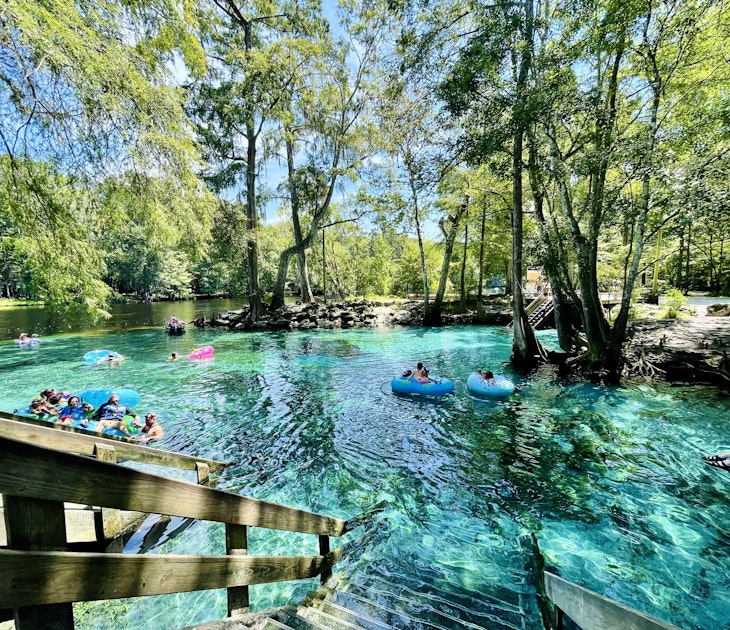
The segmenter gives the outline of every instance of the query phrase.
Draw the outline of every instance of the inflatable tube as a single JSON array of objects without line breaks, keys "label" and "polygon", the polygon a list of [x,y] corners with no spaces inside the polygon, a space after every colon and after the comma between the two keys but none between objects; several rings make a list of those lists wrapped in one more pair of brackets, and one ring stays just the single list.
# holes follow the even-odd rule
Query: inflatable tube
[{"label": "inflatable tube", "polygon": [[109,355],[113,355],[116,361],[122,357],[116,352],[108,350],[101,349],[97,350],[90,351],[84,354],[84,362],[87,364],[95,364],[103,360],[107,359]]},{"label": "inflatable tube", "polygon": [[498,397],[499,396],[505,396],[511,394],[515,391],[515,385],[509,378],[500,375],[496,375],[491,379],[485,379],[478,373],[472,373],[467,380],[467,387],[472,392],[481,395]]},{"label": "inflatable tube", "polygon": [[32,413],[28,404],[26,406],[19,408],[13,410],[13,414],[25,417],[33,418],[34,419],[38,419],[38,415]]},{"label": "inflatable tube", "polygon": [[211,346],[202,346],[201,348],[195,349],[187,357],[192,360],[206,359],[210,359],[214,358],[214,348]]},{"label": "inflatable tube", "polygon": [[27,339],[13,339],[14,343],[20,346],[36,346],[40,344],[40,338],[29,338]]},{"label": "inflatable tube", "polygon": [[120,388],[108,388],[106,389],[90,389],[82,391],[79,396],[82,402],[86,402],[94,406],[95,409],[108,401],[109,397],[113,394],[117,394],[119,397],[120,404],[130,409],[134,407],[139,402],[140,396],[136,391],[130,389]]},{"label": "inflatable tube", "polygon": [[[33,419],[46,421],[50,424],[56,424],[59,419],[59,416],[44,415],[42,418],[35,414],[31,413],[30,406],[26,406],[12,411],[16,415]],[[96,424],[96,420],[89,421],[86,427],[82,426],[83,420],[75,419],[71,423],[63,425],[92,432],[95,432]],[[134,426],[135,419],[131,416],[124,416],[125,425],[132,436],[140,434],[142,427]],[[103,431],[103,434],[111,435],[121,437],[128,437],[120,430],[106,427]],[[90,412],[89,415],[94,412]]]},{"label": "inflatable tube", "polygon": [[[124,416],[124,422],[128,430],[132,436],[138,435],[141,431],[141,427],[137,426],[133,426],[135,419],[130,416]],[[106,427],[102,432],[102,434],[128,438],[121,430]],[[96,421],[90,421],[85,430],[95,431]],[[77,426],[75,423],[71,426]]]},{"label": "inflatable tube", "polygon": [[414,379],[407,377],[399,377],[392,379],[391,384],[392,390],[397,393],[406,394],[414,394],[424,396],[442,396],[453,392],[454,388],[454,382],[449,379],[433,376],[433,381],[426,383],[421,383]]}]

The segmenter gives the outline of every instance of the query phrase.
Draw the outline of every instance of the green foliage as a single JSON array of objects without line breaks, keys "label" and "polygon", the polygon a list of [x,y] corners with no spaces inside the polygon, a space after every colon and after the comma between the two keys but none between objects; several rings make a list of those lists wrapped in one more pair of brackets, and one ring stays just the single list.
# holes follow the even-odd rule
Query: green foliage
[{"label": "green foliage", "polygon": [[659,316],[664,319],[677,319],[679,316],[680,310],[687,300],[687,299],[679,289],[670,289],[664,296],[663,303],[664,307]]}]

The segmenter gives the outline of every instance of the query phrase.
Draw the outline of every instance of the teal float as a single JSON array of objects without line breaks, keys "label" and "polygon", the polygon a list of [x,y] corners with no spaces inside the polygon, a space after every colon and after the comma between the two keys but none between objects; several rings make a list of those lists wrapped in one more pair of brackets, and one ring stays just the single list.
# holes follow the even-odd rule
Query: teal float
[{"label": "teal float", "polygon": [[84,354],[84,362],[87,364],[95,364],[101,361],[109,359],[110,354],[114,360],[118,360],[122,357],[119,353],[108,350],[100,349],[90,351]]},{"label": "teal float", "polygon": [[394,392],[402,394],[410,394],[424,396],[444,396],[454,391],[454,383],[451,379],[434,376],[430,382],[420,382],[413,377],[398,377],[391,380],[391,387]]},{"label": "teal float", "polygon": [[108,401],[109,397],[115,393],[119,398],[119,404],[131,409],[139,402],[140,396],[137,392],[131,389],[121,388],[106,388],[104,389],[88,389],[81,392],[79,396],[82,401],[90,404],[97,408]]},{"label": "teal float", "polygon": [[[12,410],[14,414],[20,416],[32,419],[45,421],[51,424],[55,424],[59,418],[59,416],[46,415],[40,416],[31,412],[30,405]],[[71,423],[62,425],[78,429],[83,429],[89,431],[95,431],[96,425],[96,420],[88,420],[88,417],[94,413],[90,411],[84,419],[74,418]],[[125,416],[124,421],[125,425],[132,436],[138,435],[141,431],[141,427],[134,425],[135,419],[130,416]],[[128,437],[121,430],[114,428],[106,427],[102,433],[108,435],[120,437]],[[87,422],[87,426],[83,426],[82,422]]]}]

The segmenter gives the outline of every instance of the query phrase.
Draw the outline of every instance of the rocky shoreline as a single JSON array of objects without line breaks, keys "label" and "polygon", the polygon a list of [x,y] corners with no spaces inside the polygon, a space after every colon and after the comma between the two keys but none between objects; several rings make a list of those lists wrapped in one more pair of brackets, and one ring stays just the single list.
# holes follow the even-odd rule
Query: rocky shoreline
[{"label": "rocky shoreline", "polygon": [[[211,319],[199,318],[192,323],[196,326],[222,328],[234,331],[264,331],[324,329],[344,329],[385,326],[409,326],[420,325],[423,314],[423,302],[414,300],[404,301],[373,301],[359,300],[328,303],[299,303],[285,306],[271,313],[265,313],[261,320],[253,324],[248,320],[249,308],[245,306],[238,310],[223,313]],[[494,302],[481,317],[474,311],[461,314],[443,313],[443,324],[463,324],[506,325],[512,320],[511,308],[501,303]]]},{"label": "rocky shoreline", "polygon": [[[625,376],[657,381],[666,381],[676,384],[708,384],[730,389],[730,317],[724,316],[727,309],[709,309],[707,314],[693,315],[674,320],[644,319],[633,322],[629,329],[629,340],[625,351],[626,363]],[[399,301],[373,301],[363,300],[328,303],[296,303],[265,314],[261,320],[253,325],[248,319],[249,307],[220,314],[211,319],[201,318],[193,322],[194,326],[222,328],[233,331],[286,331],[319,329],[323,330],[402,326],[418,326],[422,320],[423,302],[419,300]],[[487,325],[507,325],[511,320],[512,310],[504,301],[495,300],[485,306],[485,312],[479,316],[475,311],[459,314],[443,313],[443,324]],[[715,311],[722,316],[711,316]]]}]

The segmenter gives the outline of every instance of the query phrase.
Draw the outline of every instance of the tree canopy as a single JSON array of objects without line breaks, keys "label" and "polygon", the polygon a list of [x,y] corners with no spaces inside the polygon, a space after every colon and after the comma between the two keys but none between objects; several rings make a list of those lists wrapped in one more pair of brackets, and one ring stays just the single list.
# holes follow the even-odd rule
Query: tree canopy
[{"label": "tree canopy", "polygon": [[[453,1],[340,3],[335,14],[315,2],[241,2],[237,0],[46,1],[17,0],[0,8],[0,208],[0,271],[4,295],[40,296],[56,307],[99,315],[115,294],[178,298],[197,292],[247,296],[253,321],[282,304],[285,291],[297,291],[305,301],[320,293],[422,295],[425,323],[438,324],[445,295],[458,296],[459,308],[482,307],[488,285],[509,286],[514,306],[515,359],[528,365],[545,358],[525,315],[525,267],[540,266],[551,280],[561,347],[617,375],[630,307],[641,285],[654,298],[663,289],[730,291],[727,247],[729,122],[728,8],[705,0],[617,3],[607,0],[535,3]],[[610,287],[624,293],[615,318],[608,319],[599,295]]]}]

